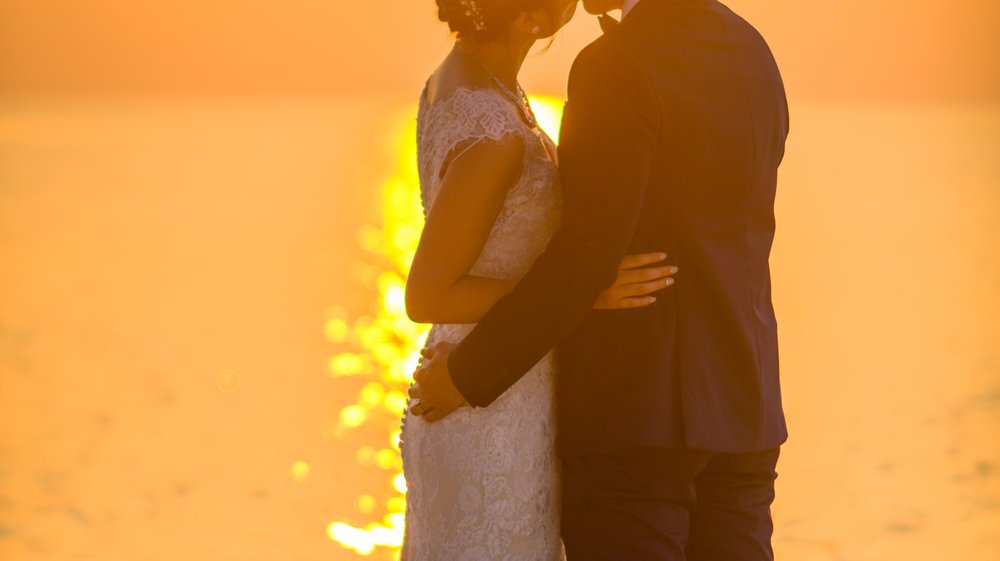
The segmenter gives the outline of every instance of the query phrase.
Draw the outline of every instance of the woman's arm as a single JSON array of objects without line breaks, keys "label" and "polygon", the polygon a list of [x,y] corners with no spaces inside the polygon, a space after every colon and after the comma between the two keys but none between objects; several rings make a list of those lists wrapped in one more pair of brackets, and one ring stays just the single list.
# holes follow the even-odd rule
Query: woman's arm
[{"label": "woman's arm", "polygon": [[479,142],[464,150],[448,166],[426,220],[406,285],[406,306],[409,317],[414,321],[424,323],[476,323],[493,305],[516,285],[517,279],[502,280],[468,275],[481,252],[505,201],[508,191],[516,182],[521,174],[525,147],[521,138],[509,135],[497,142]]},{"label": "woman's arm", "polygon": [[[485,143],[472,146],[450,165],[428,216],[406,286],[406,308],[411,320],[421,323],[476,323],[503,297],[513,290],[520,279],[498,279],[475,276],[468,273],[481,252],[503,205],[508,190],[520,174],[524,147],[519,139],[511,138],[498,144]],[[595,309],[618,309],[648,306],[657,300],[650,294],[671,286],[678,267],[663,265],[653,266],[667,258],[665,253],[627,255],[621,262],[615,283],[600,294],[594,305]]]}]

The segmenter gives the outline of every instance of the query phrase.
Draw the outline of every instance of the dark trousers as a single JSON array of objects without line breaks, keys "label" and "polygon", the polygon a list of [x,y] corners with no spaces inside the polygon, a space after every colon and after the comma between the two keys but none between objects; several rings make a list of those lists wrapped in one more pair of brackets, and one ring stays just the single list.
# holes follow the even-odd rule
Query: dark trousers
[{"label": "dark trousers", "polygon": [[779,449],[755,453],[729,454],[680,449],[633,448],[597,455],[563,458],[563,493],[562,534],[569,561],[773,561],[771,507]]}]

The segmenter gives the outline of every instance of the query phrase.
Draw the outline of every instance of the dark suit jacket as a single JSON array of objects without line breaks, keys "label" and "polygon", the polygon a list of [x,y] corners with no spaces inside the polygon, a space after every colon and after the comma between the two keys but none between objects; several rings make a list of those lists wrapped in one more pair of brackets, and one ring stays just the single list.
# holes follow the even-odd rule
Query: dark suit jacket
[{"label": "dark suit jacket", "polygon": [[[687,447],[720,452],[758,451],[779,446],[787,437],[779,389],[777,338],[768,260],[773,238],[776,177],[788,130],[787,104],[778,68],[764,40],[748,23],[715,0],[642,0],[622,24],[585,48],[572,67],[559,152],[565,203],[563,225],[513,293],[502,299],[448,358],[453,381],[472,406],[487,406],[513,384],[549,350],[557,346],[558,447],[563,455],[595,453],[631,446]],[[619,261],[626,253],[665,251],[680,269],[675,286],[659,293],[655,305],[633,310],[593,311],[596,296],[615,281]]]}]

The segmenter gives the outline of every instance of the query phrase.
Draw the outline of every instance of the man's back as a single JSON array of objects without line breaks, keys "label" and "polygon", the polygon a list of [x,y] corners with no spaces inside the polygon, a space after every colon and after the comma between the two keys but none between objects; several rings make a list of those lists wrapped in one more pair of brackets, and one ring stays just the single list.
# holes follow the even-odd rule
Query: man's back
[{"label": "man's back", "polygon": [[[715,0],[643,0],[620,25],[582,52],[570,81],[570,106],[576,93],[608,86],[600,68],[614,67],[633,74],[627,87],[643,89],[656,112],[646,112],[655,120],[648,183],[628,252],[665,250],[680,269],[676,286],[662,293],[655,305],[630,311],[591,311],[560,345],[559,436],[562,454],[594,453],[626,446],[686,447],[725,452],[743,452],[774,448],[787,438],[780,400],[776,326],[771,300],[768,258],[774,232],[773,208],[777,168],[783,155],[788,120],[784,90],[773,58],[762,38],[750,25]],[[568,108],[560,156],[569,205],[575,189],[599,175],[578,147],[572,113]],[[602,221],[602,209],[594,208],[592,220]],[[602,119],[604,115],[580,115],[578,119]]]}]

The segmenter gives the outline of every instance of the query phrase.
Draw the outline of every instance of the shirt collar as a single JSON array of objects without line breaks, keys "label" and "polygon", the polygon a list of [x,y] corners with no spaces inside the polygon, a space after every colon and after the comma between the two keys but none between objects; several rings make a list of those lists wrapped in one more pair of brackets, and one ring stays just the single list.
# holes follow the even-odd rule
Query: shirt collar
[{"label": "shirt collar", "polygon": [[622,11],[622,19],[624,19],[629,13],[641,0],[624,0]]}]

